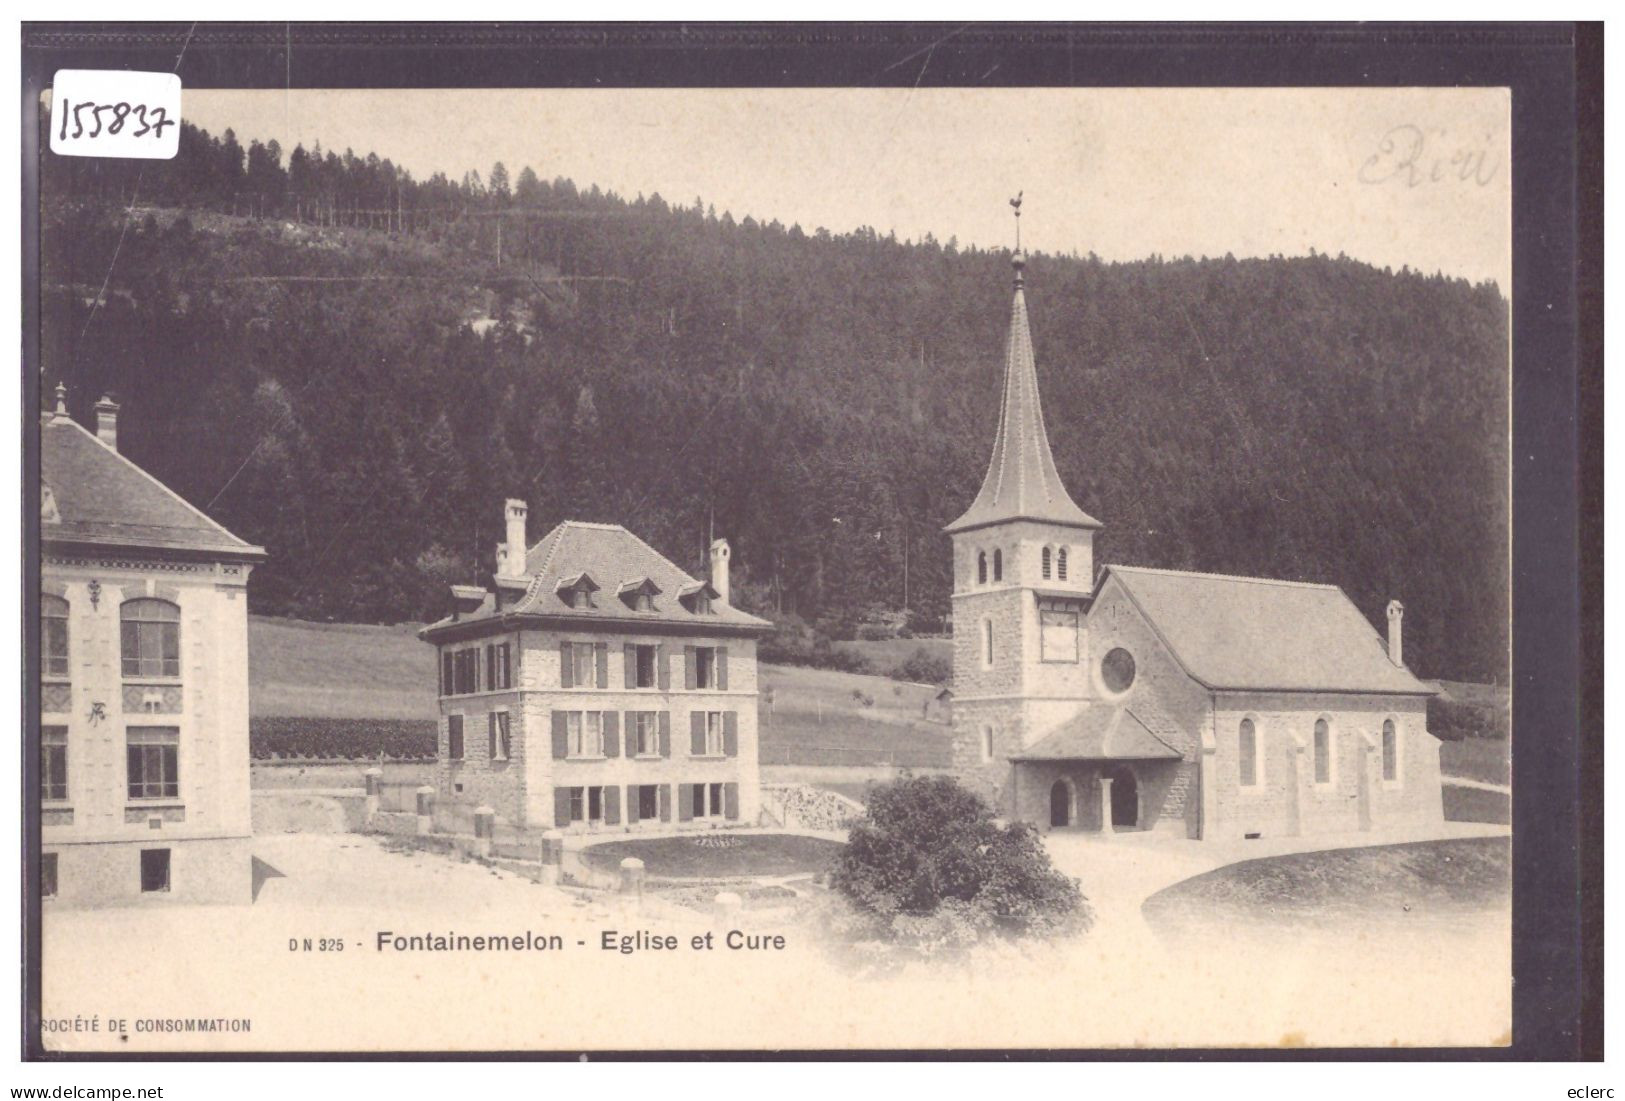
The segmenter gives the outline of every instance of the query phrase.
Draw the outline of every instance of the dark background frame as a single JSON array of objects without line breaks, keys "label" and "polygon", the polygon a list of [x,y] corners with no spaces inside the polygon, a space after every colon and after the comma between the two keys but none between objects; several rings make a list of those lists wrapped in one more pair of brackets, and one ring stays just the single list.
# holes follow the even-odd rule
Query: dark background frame
[{"label": "dark background frame", "polygon": [[[701,86],[712,87],[1509,86],[1512,90],[1513,256],[1513,726],[1525,739],[1514,796],[1513,1044],[1500,1049],[1165,1051],[914,1052],[916,1058],[1552,1060],[1602,1058],[1602,33],[1600,24],[570,24],[33,24],[22,30],[22,398],[25,653],[38,654],[39,470],[38,106],[40,93],[61,67],[177,71],[185,87],[476,87]],[[23,1057],[30,1059],[122,1059],[130,1056],[56,1056],[41,1047],[39,976],[37,669],[23,671]],[[577,1052],[459,1053],[199,1055],[208,1059],[575,1059]],[[601,1051],[597,1059],[895,1059],[896,1052],[657,1053]]]}]

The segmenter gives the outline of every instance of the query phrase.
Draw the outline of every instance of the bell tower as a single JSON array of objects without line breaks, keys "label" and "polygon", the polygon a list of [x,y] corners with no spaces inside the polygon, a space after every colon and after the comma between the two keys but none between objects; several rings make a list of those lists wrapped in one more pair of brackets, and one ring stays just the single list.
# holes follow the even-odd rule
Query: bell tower
[{"label": "bell tower", "polygon": [[968,510],[945,529],[953,541],[953,764],[959,777],[1008,815],[1012,788],[1009,758],[1075,713],[1091,693],[1083,620],[1093,581],[1092,538],[1101,525],[1074,502],[1059,478],[1043,419],[1025,297],[1025,256],[1019,248],[1020,196],[1012,202],[1017,218],[1018,246],[1013,256],[1014,294],[1005,354],[1002,405],[991,460],[980,491]]}]

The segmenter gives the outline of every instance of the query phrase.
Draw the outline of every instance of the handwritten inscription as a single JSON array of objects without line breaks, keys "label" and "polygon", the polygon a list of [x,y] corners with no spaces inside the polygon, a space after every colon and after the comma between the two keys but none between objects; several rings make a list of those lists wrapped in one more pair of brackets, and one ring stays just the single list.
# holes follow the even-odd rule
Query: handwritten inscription
[{"label": "handwritten inscription", "polygon": [[[60,112],[60,135],[61,140],[119,135],[127,123],[133,121],[134,129],[131,136],[139,138],[151,134],[155,140],[162,140],[164,128],[176,125],[164,107],[124,102],[98,104],[93,102],[72,103],[63,101]],[[72,133],[68,132],[71,121]]]},{"label": "handwritten inscription", "polygon": [[1488,135],[1479,141],[1464,141],[1454,138],[1443,128],[1426,129],[1413,124],[1401,124],[1384,133],[1376,149],[1360,166],[1358,177],[1362,183],[1373,185],[1396,183],[1407,188],[1458,183],[1482,187],[1493,181],[1501,165],[1491,154]]}]

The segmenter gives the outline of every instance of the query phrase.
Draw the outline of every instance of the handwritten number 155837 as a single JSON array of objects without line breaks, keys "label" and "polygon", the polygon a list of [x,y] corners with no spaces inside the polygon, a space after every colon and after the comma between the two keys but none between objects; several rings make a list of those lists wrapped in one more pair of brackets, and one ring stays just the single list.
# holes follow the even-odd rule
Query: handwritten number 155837
[{"label": "handwritten number 155837", "polygon": [[[101,104],[86,101],[77,104],[63,103],[59,139],[87,137],[95,138],[104,134],[119,135],[132,116],[140,125],[131,135],[138,138],[151,134],[155,138],[161,138],[165,127],[177,125],[164,108],[124,102]],[[88,109],[91,124],[87,134],[84,114]],[[70,120],[75,128],[72,134],[67,133]],[[104,113],[110,113],[110,118],[104,119]]]}]

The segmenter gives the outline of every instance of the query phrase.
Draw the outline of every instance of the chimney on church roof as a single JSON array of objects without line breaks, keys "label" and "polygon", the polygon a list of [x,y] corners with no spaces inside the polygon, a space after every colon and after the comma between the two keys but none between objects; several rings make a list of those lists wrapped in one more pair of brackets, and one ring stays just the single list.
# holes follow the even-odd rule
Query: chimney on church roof
[{"label": "chimney on church roof", "polygon": [[97,417],[97,427],[96,432],[98,439],[112,450],[117,451],[117,416],[119,407],[110,394],[105,394],[94,406]]},{"label": "chimney on church roof", "polygon": [[[980,491],[969,509],[945,529],[950,534],[1014,520],[1029,520],[1091,530],[1102,526],[1073,501],[1058,475],[1044,424],[1024,293],[1024,270],[1028,259],[1019,247],[1019,220],[1018,246],[1011,259],[1014,275],[1014,294],[1006,349],[1002,405],[992,458]],[[1011,202],[1020,218],[1020,196]]]},{"label": "chimney on church roof", "polygon": [[1387,638],[1389,658],[1395,666],[1404,667],[1402,637],[1402,621],[1404,610],[1402,603],[1397,600],[1391,600],[1387,606],[1388,634]]}]

